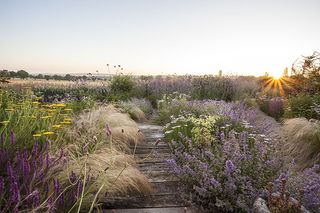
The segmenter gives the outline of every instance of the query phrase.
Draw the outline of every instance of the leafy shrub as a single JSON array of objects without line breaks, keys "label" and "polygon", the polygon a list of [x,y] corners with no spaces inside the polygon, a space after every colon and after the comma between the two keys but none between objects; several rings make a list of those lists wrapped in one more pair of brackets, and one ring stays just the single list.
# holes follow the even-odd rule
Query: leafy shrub
[{"label": "leafy shrub", "polygon": [[[271,140],[262,135],[255,133],[254,129],[243,119],[245,118],[250,119],[252,113],[244,112],[243,108],[235,105],[232,110],[230,103],[229,108],[225,108],[224,102],[219,103],[224,107],[213,107],[216,113],[207,116],[203,115],[199,117],[192,115],[188,117],[180,116],[167,125],[165,135],[170,142],[170,146],[174,155],[168,162],[173,171],[182,182],[194,202],[206,209],[214,209],[218,211],[249,212],[254,200],[259,194],[263,192],[264,187],[277,173],[279,165],[276,159],[273,159],[273,149],[270,143]],[[214,102],[210,105],[217,106],[219,102]]]},{"label": "leafy shrub", "polygon": [[285,107],[284,100],[280,97],[269,98],[265,97],[262,97],[258,99],[258,103],[261,110],[262,111],[268,115],[278,120],[283,116]]},{"label": "leafy shrub", "polygon": [[112,78],[110,87],[111,91],[111,97],[108,99],[115,100],[124,100],[128,99],[131,95],[132,91],[134,87],[134,82],[131,76],[127,75],[117,75]]},{"label": "leafy shrub", "polygon": [[288,105],[285,112],[284,116],[287,118],[304,117],[308,119],[314,118],[316,119],[320,119],[320,113],[319,109],[320,101],[320,95],[317,95],[311,96],[307,94],[301,94],[295,97],[290,97],[288,100]]},{"label": "leafy shrub", "polygon": [[162,99],[158,101],[158,108],[159,110],[158,115],[156,119],[156,122],[160,124],[164,124],[170,121],[170,117],[173,115],[178,115],[185,109],[189,108],[187,99],[188,101],[189,96],[184,94],[181,94],[177,92],[167,95],[163,95]]},{"label": "leafy shrub", "polygon": [[196,145],[190,140],[188,146],[183,145],[180,141],[173,142],[174,156],[169,162],[173,170],[191,192],[193,201],[205,208],[213,209],[217,209],[221,211],[242,211],[247,212],[251,207],[253,201],[262,191],[264,186],[277,173],[277,168],[270,156],[270,151],[264,145],[264,139],[257,135],[250,135],[245,131],[238,133],[240,138],[236,137],[233,131],[225,137],[223,131],[213,137],[217,138],[214,143],[208,145],[204,148]]}]

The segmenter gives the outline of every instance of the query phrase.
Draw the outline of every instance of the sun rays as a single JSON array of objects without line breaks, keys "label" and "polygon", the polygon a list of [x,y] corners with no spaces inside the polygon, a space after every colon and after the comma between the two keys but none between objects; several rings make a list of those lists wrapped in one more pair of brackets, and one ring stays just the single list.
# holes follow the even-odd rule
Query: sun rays
[{"label": "sun rays", "polygon": [[269,77],[265,79],[265,83],[263,85],[263,89],[262,94],[264,95],[270,93],[273,95],[271,96],[285,96],[285,91],[289,89],[289,90],[293,88],[292,87],[291,85],[296,84],[296,81],[293,79],[289,77],[278,75],[274,75],[276,76]]}]

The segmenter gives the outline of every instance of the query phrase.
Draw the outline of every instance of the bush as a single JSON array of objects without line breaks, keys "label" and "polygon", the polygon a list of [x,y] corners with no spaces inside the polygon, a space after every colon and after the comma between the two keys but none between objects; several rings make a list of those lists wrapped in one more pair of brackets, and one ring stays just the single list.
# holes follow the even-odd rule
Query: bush
[{"label": "bush", "polygon": [[287,118],[304,117],[308,119],[314,118],[315,119],[320,119],[320,113],[319,109],[320,103],[320,95],[317,95],[311,96],[307,94],[301,94],[295,97],[290,97],[288,100],[288,105],[285,112],[284,116]]},{"label": "bush", "polygon": [[262,97],[258,99],[258,103],[261,110],[262,111],[268,115],[278,120],[283,116],[284,112],[285,105],[284,100],[280,97],[269,98],[265,97]]},{"label": "bush", "polygon": [[[192,128],[191,132],[197,131],[199,133],[192,136],[193,140],[184,137],[184,135],[172,142],[171,148],[173,148],[174,158],[168,161],[169,164],[174,172],[180,179],[194,202],[206,209],[221,211],[236,212],[249,212],[254,200],[263,190],[265,185],[273,178],[277,171],[276,163],[271,159],[270,148],[266,143],[268,141],[262,136],[245,131],[239,131],[228,122],[221,126],[217,125],[212,130],[213,134],[209,134],[208,130]],[[181,127],[176,126],[177,132]],[[201,134],[204,137],[196,137]],[[203,140],[206,140],[204,145]]]},{"label": "bush", "polygon": [[112,92],[110,95],[112,96],[108,99],[115,100],[127,100],[132,94],[131,95],[134,86],[134,82],[131,76],[127,75],[117,75],[112,78],[110,87]]},{"label": "bush", "polygon": [[[212,114],[197,116],[191,115],[188,117],[184,116],[180,116],[173,120],[166,127],[165,137],[170,141],[170,146],[174,155],[168,162],[173,171],[182,182],[186,191],[190,194],[192,200],[203,208],[225,212],[249,212],[255,198],[264,191],[264,186],[276,175],[280,165],[276,159],[273,159],[273,149],[268,138],[263,135],[255,133],[255,130],[243,118],[250,119],[251,115],[240,106],[229,104],[222,102],[214,102],[210,104],[215,110],[216,114]],[[228,105],[229,109],[225,107]]]}]

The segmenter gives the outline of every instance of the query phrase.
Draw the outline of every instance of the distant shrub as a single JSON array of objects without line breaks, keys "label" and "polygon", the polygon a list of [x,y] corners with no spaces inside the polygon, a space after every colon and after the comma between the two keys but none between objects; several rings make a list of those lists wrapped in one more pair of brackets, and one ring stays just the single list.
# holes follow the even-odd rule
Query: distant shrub
[{"label": "distant shrub", "polygon": [[134,87],[134,82],[131,76],[127,75],[117,75],[112,78],[110,87],[111,89],[110,99],[115,100],[125,100],[129,98],[132,94],[131,94]]},{"label": "distant shrub", "polygon": [[202,77],[197,77],[193,79],[192,83],[193,83],[191,95],[196,99],[213,99],[220,100],[231,101],[235,99],[235,93],[236,89],[232,79],[228,78],[219,78],[211,76],[200,76]]},{"label": "distant shrub", "polygon": [[304,117],[308,119],[314,118],[315,119],[320,119],[320,95],[313,95],[313,96],[306,94],[301,94],[295,97],[291,97],[288,99],[288,103],[284,116],[287,118]]},{"label": "distant shrub", "polygon": [[164,124],[170,121],[170,117],[173,115],[177,115],[181,114],[182,111],[188,109],[189,107],[188,102],[188,98],[189,100],[190,96],[176,92],[171,94],[165,95],[167,94],[163,95],[162,99],[158,101],[158,107],[157,107],[159,111],[156,120],[156,122],[160,124]]},{"label": "distant shrub", "polygon": [[278,120],[283,116],[285,108],[285,102],[283,98],[279,97],[270,98],[264,97],[262,97],[258,99],[258,104],[261,110],[262,111],[268,115]]}]

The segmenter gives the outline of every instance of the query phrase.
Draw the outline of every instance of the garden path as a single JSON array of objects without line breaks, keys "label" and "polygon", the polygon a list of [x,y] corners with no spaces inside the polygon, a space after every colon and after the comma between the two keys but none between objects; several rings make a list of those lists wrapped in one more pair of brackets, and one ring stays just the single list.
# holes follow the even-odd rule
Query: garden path
[{"label": "garden path", "polygon": [[132,151],[137,159],[137,164],[140,171],[147,176],[154,188],[154,192],[148,196],[141,196],[133,195],[126,197],[122,197],[116,200],[113,212],[120,213],[181,213],[189,213],[200,212],[186,206],[189,206],[182,200],[178,180],[171,174],[166,161],[170,156],[170,150],[168,145],[164,140],[163,127],[149,124],[139,124],[139,128],[145,137],[145,143],[140,145],[131,147]]}]

